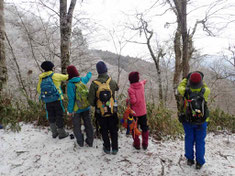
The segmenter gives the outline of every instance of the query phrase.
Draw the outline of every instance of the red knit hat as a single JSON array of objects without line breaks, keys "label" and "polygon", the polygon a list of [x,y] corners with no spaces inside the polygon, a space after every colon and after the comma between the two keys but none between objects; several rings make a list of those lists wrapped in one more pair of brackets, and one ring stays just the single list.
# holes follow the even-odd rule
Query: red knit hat
[{"label": "red knit hat", "polygon": [[73,78],[74,77],[78,77],[79,75],[79,74],[75,66],[73,65],[71,65],[67,67],[67,72],[69,76],[69,80]]},{"label": "red knit hat", "polygon": [[131,72],[129,75],[129,80],[131,84],[139,81],[139,72]]},{"label": "red knit hat", "polygon": [[197,72],[193,72],[190,76],[189,81],[191,87],[196,89],[201,87],[202,85],[202,75],[201,74]]}]

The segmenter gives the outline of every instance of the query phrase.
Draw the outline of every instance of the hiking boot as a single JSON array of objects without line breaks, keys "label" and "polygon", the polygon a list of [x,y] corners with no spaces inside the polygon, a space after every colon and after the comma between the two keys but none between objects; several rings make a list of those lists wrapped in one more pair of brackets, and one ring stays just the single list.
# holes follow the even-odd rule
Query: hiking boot
[{"label": "hiking boot", "polygon": [[63,128],[59,128],[58,130],[59,138],[60,139],[67,138],[65,137],[69,136],[69,133],[64,130]]},{"label": "hiking boot", "polygon": [[59,135],[58,130],[57,132],[57,127],[55,123],[50,123],[50,128],[52,133],[52,137],[55,138]]},{"label": "hiking boot", "polygon": [[197,162],[196,165],[196,169],[198,169],[198,170],[202,168],[203,165],[202,165]]},{"label": "hiking boot", "polygon": [[140,150],[140,146],[136,145],[134,144],[136,143],[133,143],[133,146],[136,150]]},{"label": "hiking boot", "polygon": [[192,166],[194,164],[194,160],[188,159],[187,161],[187,165]]},{"label": "hiking boot", "polygon": [[148,142],[149,132],[147,131],[143,132],[142,133],[142,140],[143,138],[142,146],[144,150],[146,150],[148,146]]},{"label": "hiking boot", "polygon": [[85,140],[86,144],[90,147],[93,147],[93,144],[89,142],[88,143],[88,139]]},{"label": "hiking boot", "polygon": [[135,135],[134,134],[132,131],[132,136],[134,140],[133,145],[134,148],[138,150],[140,150],[140,141],[139,136]]},{"label": "hiking boot", "polygon": [[115,155],[117,154],[118,150],[112,150],[112,154]]},{"label": "hiking boot", "polygon": [[78,145],[81,147],[85,146],[84,145],[84,142],[77,141]]},{"label": "hiking boot", "polygon": [[109,150],[104,147],[103,146],[103,150],[106,154],[110,154],[110,150]]},{"label": "hiking boot", "polygon": [[143,149],[146,150],[147,150],[148,146],[146,145],[142,145]]}]

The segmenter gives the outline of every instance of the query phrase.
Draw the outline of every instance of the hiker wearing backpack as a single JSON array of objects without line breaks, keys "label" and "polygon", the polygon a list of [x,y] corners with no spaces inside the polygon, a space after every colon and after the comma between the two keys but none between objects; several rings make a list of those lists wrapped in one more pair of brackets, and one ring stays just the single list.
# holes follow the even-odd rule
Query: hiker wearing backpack
[{"label": "hiker wearing backpack", "polygon": [[204,157],[205,153],[205,139],[206,135],[207,123],[209,115],[209,111],[207,106],[208,96],[210,94],[210,90],[207,86],[203,79],[204,76],[202,72],[196,71],[191,73],[187,77],[182,80],[178,87],[178,91],[180,95],[184,97],[184,102],[182,102],[182,112],[179,113],[179,120],[183,125],[185,133],[185,156],[187,159],[187,164],[191,167],[194,163],[194,144],[196,151],[196,169],[200,169],[206,161]]},{"label": "hiker wearing backpack", "polygon": [[87,137],[85,141],[88,145],[90,147],[94,146],[93,145],[93,128],[91,123],[90,110],[90,105],[88,101],[88,89],[85,84],[87,84],[89,81],[92,75],[91,71],[84,77],[79,77],[79,74],[75,66],[71,65],[67,67],[67,72],[69,76],[69,81],[67,87],[67,93],[69,101],[68,103],[68,107],[67,109],[69,114],[72,118],[73,124],[73,131],[76,138],[79,146],[82,147],[84,146],[84,135],[82,134],[81,127],[81,119],[83,120],[85,128],[86,136]]},{"label": "hiker wearing backpack", "polygon": [[59,139],[63,139],[69,135],[64,129],[64,120],[63,115],[64,111],[63,102],[63,93],[60,87],[62,81],[66,81],[68,79],[68,75],[61,74],[53,72],[54,64],[49,61],[45,61],[41,64],[41,68],[46,71],[39,75],[39,81],[37,86],[37,90],[40,95],[40,99],[44,102],[45,102],[48,119],[50,124],[50,128],[52,133],[52,137],[55,138],[59,135]]},{"label": "hiker wearing backpack", "polygon": [[[139,72],[131,72],[129,75],[130,86],[128,90],[128,94],[129,98],[127,99],[127,103],[130,103],[131,108],[135,113],[133,114],[135,119],[140,127],[142,131],[142,146],[144,150],[146,150],[148,146],[148,139],[149,133],[148,129],[146,111],[146,107],[145,96],[144,87],[147,81],[145,80],[139,81],[140,77],[139,76]],[[133,145],[135,149],[140,150],[140,141],[139,136],[132,132],[132,136],[134,141]]]},{"label": "hiker wearing backpack", "polygon": [[[100,126],[101,133],[103,141],[103,150],[106,154],[110,154],[112,148],[112,154],[117,154],[118,150],[118,126],[117,108],[113,105],[116,104],[115,99],[115,91],[118,91],[118,87],[117,83],[108,76],[107,72],[107,68],[106,64],[102,61],[100,61],[96,64],[96,68],[98,73],[98,78],[92,82],[91,86],[90,86],[88,98],[89,102],[92,106],[95,106],[95,111],[96,117]],[[111,145],[110,142],[109,135],[110,133],[111,139]]]}]

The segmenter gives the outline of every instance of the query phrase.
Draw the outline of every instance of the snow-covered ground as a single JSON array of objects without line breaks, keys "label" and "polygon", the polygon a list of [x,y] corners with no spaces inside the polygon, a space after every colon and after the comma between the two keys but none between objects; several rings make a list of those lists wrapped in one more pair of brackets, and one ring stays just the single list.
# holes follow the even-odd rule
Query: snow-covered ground
[{"label": "snow-covered ground", "polygon": [[123,134],[119,134],[119,143],[120,149],[117,155],[109,155],[102,153],[102,140],[95,140],[93,148],[84,147],[80,149],[75,141],[68,138],[61,140],[51,138],[51,134],[47,128],[37,128],[32,125],[23,125],[21,133],[16,133],[0,130],[0,176],[19,176],[23,175],[30,176],[71,176],[94,176],[98,175],[103,176],[134,175],[139,176],[144,175],[150,175],[154,176],[161,175],[170,175],[174,176],[183,175],[194,175],[215,176],[219,175],[224,176],[235,175],[235,135],[229,135],[221,134],[219,135],[209,134],[206,139],[206,163],[201,170],[197,170],[193,167],[187,166],[184,156],[184,142],[180,140],[162,142],[150,140],[148,150],[144,151],[143,150],[137,151],[132,147],[132,141],[131,137],[127,137]]}]

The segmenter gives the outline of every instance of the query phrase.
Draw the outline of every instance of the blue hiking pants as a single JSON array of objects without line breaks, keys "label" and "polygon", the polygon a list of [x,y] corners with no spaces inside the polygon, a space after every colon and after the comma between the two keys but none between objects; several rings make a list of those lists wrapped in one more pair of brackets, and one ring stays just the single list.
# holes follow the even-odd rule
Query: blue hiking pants
[{"label": "blue hiking pants", "polygon": [[198,125],[194,125],[184,122],[183,125],[185,133],[185,156],[187,159],[194,160],[194,145],[195,143],[196,155],[196,160],[199,164],[203,165],[205,162],[205,157],[204,159],[205,151],[205,141],[207,125],[207,122],[202,123],[204,124]]}]

